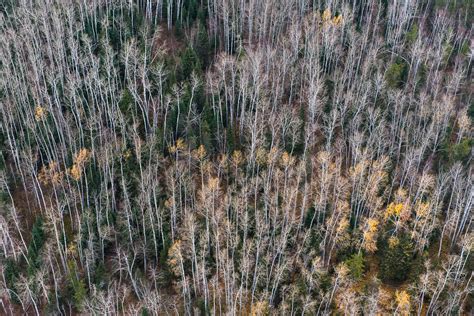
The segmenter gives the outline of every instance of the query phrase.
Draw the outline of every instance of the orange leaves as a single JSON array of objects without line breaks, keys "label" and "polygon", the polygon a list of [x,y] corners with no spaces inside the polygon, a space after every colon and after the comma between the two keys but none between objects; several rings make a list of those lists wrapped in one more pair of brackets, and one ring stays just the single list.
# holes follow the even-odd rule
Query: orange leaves
[{"label": "orange leaves", "polygon": [[74,165],[69,169],[69,174],[74,180],[78,181],[81,177],[82,173],[82,169],[76,164],[72,164]]},{"label": "orange leaves", "polygon": [[181,270],[180,267],[181,262],[182,258],[181,247],[181,240],[176,240],[170,248],[169,251],[168,256],[169,256],[168,260],[168,264],[172,272],[176,275],[180,275]]},{"label": "orange leaves", "polygon": [[286,168],[292,166],[295,162],[295,158],[290,155],[285,151],[282,155],[281,158],[281,164]]},{"label": "orange leaves", "polygon": [[75,164],[80,165],[82,166],[89,158],[90,157],[90,153],[88,149],[84,148],[83,148],[79,151],[80,152],[76,154],[75,159]]},{"label": "orange leaves", "polygon": [[69,174],[74,180],[79,181],[82,175],[82,171],[85,164],[89,159],[90,157],[90,152],[87,148],[82,148],[75,156],[74,162],[73,165],[68,171]]}]

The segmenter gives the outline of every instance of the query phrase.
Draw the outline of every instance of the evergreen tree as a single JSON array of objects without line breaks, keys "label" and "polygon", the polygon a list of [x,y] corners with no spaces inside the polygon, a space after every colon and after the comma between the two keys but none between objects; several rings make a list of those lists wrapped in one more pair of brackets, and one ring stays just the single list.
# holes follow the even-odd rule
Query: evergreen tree
[{"label": "evergreen tree", "polygon": [[403,234],[401,238],[393,237],[385,239],[382,243],[380,254],[380,278],[385,282],[402,282],[406,280],[409,275],[413,260],[414,251],[413,243],[409,237]]}]

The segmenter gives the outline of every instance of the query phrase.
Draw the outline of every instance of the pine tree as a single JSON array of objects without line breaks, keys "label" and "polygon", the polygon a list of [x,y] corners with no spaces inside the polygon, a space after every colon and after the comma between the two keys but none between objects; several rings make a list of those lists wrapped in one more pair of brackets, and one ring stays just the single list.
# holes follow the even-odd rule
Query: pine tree
[{"label": "pine tree", "polygon": [[413,244],[409,237],[404,235],[399,238],[393,237],[388,238],[383,241],[380,253],[380,278],[385,282],[401,282],[407,279],[413,262]]}]

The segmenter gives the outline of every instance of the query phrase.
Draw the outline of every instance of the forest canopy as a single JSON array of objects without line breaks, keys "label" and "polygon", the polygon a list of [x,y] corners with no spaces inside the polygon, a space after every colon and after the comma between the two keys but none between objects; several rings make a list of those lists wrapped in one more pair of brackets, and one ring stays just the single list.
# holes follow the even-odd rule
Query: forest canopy
[{"label": "forest canopy", "polygon": [[0,4],[0,314],[119,315],[467,315],[473,313],[473,144],[473,0],[402,1],[296,0],[89,0],[2,0]]}]

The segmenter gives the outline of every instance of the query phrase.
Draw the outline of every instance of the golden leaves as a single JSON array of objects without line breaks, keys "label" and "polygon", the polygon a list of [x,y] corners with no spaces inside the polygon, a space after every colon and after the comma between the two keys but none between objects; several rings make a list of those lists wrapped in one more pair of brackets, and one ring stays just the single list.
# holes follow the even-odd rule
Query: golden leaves
[{"label": "golden leaves", "polygon": [[363,240],[363,245],[366,251],[370,252],[374,252],[377,250],[376,241],[376,233],[377,235],[379,221],[375,219],[371,218],[367,219],[367,224],[366,229],[363,234],[364,242]]},{"label": "golden leaves", "polygon": [[181,240],[177,239],[170,248],[168,254],[168,264],[171,270],[175,275],[179,275],[180,273],[180,262],[182,258],[181,251]]},{"label": "golden leaves", "polygon": [[178,138],[175,144],[175,145],[170,146],[168,149],[171,154],[174,154],[180,151],[183,151],[186,147],[186,145],[183,139],[179,138]]},{"label": "golden leaves", "polygon": [[395,298],[397,305],[397,310],[403,315],[409,315],[410,309],[410,297],[408,293],[404,290],[400,291],[397,290],[395,294]]},{"label": "golden leaves", "polygon": [[330,24],[334,26],[339,26],[343,24],[343,18],[341,14],[336,15],[333,17],[332,18],[332,13],[330,9],[328,8],[324,10],[321,17],[323,22],[323,26],[326,26]]},{"label": "golden leaves", "polygon": [[170,207],[171,209],[174,205],[174,201],[173,198],[169,197],[171,198],[169,198],[164,202],[164,206],[169,209]]},{"label": "golden leaves", "polygon": [[425,203],[419,202],[421,203],[417,203],[416,208],[416,216],[420,218],[426,218],[429,213],[430,209],[430,203]]},{"label": "golden leaves", "polygon": [[76,154],[75,159],[75,164],[80,165],[80,166],[84,164],[89,158],[90,157],[90,153],[88,149],[84,148],[83,148],[79,151],[80,152]]},{"label": "golden leaves", "polygon": [[258,165],[264,165],[267,163],[268,159],[268,155],[265,149],[261,147],[257,149],[256,154],[256,161]]},{"label": "golden leaves", "polygon": [[337,15],[339,16],[335,16],[332,21],[332,22],[334,26],[338,26],[342,24],[343,22],[343,20],[342,15]]},{"label": "golden leaves", "polygon": [[194,150],[192,154],[195,159],[202,160],[204,159],[207,153],[204,145],[201,144],[196,150]]},{"label": "golden leaves", "polygon": [[331,10],[328,8],[324,10],[322,15],[322,19],[324,22],[328,22],[326,21],[330,20],[332,13],[331,15]]},{"label": "golden leaves", "polygon": [[389,204],[384,214],[384,218],[387,219],[392,216],[399,217],[405,207],[403,203],[398,203],[396,204],[392,202],[392,203]]},{"label": "golden leaves", "polygon": [[74,162],[72,167],[70,168],[68,172],[71,177],[75,180],[77,181],[81,178],[82,174],[82,170],[86,162],[89,160],[90,156],[90,152],[87,148],[82,148],[75,156]]},{"label": "golden leaves", "polygon": [[82,170],[77,164],[73,164],[73,165],[69,170],[69,174],[73,179],[77,181],[81,178],[82,174]]},{"label": "golden leaves", "polygon": [[343,218],[339,223],[336,231],[337,231],[338,234],[342,234],[346,231],[350,224],[348,219],[347,218]]},{"label": "golden leaves", "polygon": [[295,158],[293,157],[285,151],[282,155],[281,158],[281,164],[286,168],[291,166],[294,165],[295,161]]},{"label": "golden leaves", "polygon": [[388,241],[389,247],[390,248],[392,249],[396,247],[399,243],[399,239],[395,236],[391,236]]},{"label": "golden leaves", "polygon": [[217,178],[210,178],[208,182],[208,186],[211,191],[215,191],[219,189],[219,178],[215,177]]},{"label": "golden leaves", "polygon": [[234,164],[237,166],[238,166],[245,161],[244,160],[242,152],[239,150],[235,150],[232,155],[232,159]]},{"label": "golden leaves", "polygon": [[47,113],[44,107],[43,107],[39,105],[35,108],[35,120],[39,122],[40,121],[41,121],[45,118]]},{"label": "golden leaves", "polygon": [[251,307],[250,315],[254,316],[258,316],[269,315],[269,305],[267,301],[256,301]]},{"label": "golden leaves", "polygon": [[43,166],[38,176],[38,178],[41,183],[47,185],[45,184],[51,183],[55,185],[59,184],[62,181],[64,173],[60,171],[58,162],[52,161],[47,165],[49,166]]},{"label": "golden leaves", "polygon": [[131,151],[132,150],[128,149],[123,153],[123,158],[126,160],[128,160],[132,155]]}]

